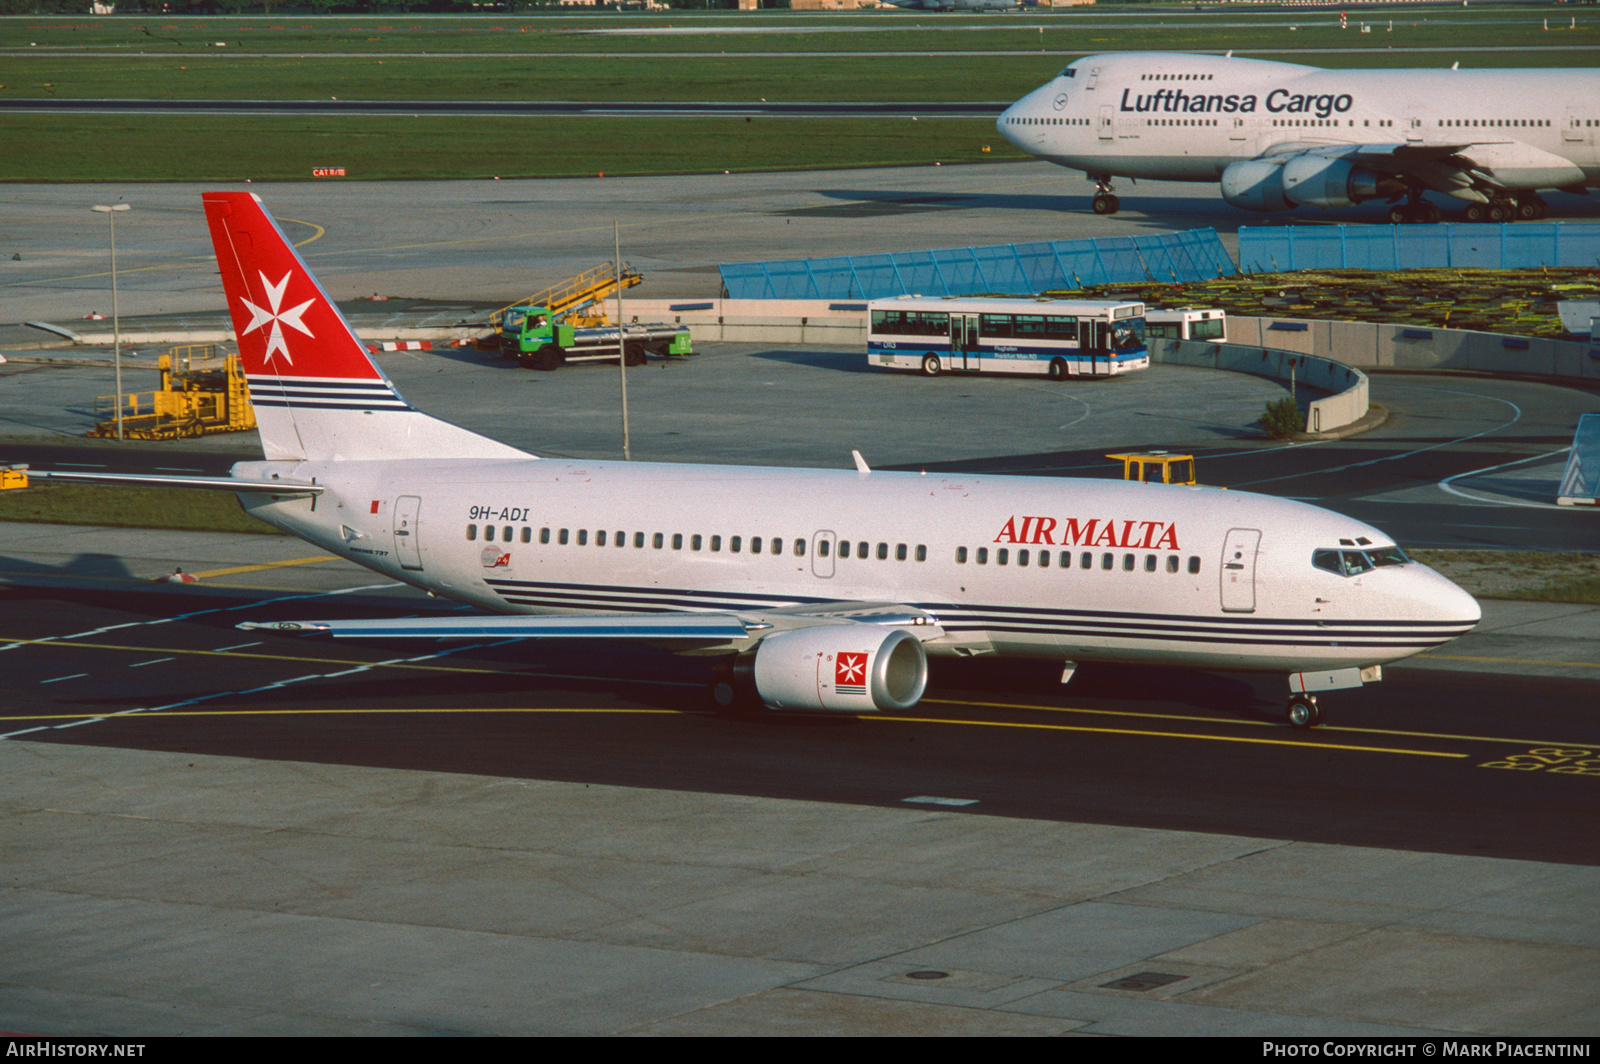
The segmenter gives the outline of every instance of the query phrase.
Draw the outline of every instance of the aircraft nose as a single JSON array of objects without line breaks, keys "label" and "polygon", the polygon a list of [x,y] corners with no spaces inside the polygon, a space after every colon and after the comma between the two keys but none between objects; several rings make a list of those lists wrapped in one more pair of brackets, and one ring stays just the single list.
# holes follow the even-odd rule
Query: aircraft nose
[{"label": "aircraft nose", "polygon": [[1447,578],[1431,570],[1425,570],[1423,575],[1427,578],[1420,582],[1417,595],[1430,618],[1454,626],[1460,625],[1459,634],[1464,634],[1480,622],[1482,615],[1481,605],[1470,594]]},{"label": "aircraft nose", "polygon": [[997,132],[1003,137],[1014,144],[1016,140],[1012,132],[1013,125],[1011,121],[1017,114],[1021,101],[1006,108],[997,119]]}]

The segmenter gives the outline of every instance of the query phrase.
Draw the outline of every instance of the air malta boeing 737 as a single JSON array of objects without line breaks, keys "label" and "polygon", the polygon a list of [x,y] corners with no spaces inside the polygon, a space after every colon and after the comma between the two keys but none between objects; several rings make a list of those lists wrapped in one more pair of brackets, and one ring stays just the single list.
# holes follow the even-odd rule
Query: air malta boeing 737
[{"label": "air malta boeing 737", "polygon": [[541,459],[430,416],[411,406],[387,379],[254,194],[206,193],[204,205],[255,408],[265,461],[240,463],[219,479],[60,472],[49,477],[217,488],[236,492],[247,513],[398,581],[490,611],[484,615],[278,622],[255,627],[363,638],[575,638],[633,640],[720,659],[710,694],[720,703],[852,712],[909,709],[925,692],[929,655],[1010,655],[1063,662],[1102,661],[1277,672],[1289,678],[1291,722],[1305,727],[1321,720],[1315,692],[1357,686],[1380,676],[1380,666],[1437,646],[1471,629],[1481,617],[1476,601],[1369,525],[1307,504],[1237,491],[1096,480],[880,472],[865,467],[825,470]]},{"label": "air malta boeing 737", "polygon": [[1327,70],[1294,64],[1180,53],[1131,52],[1083,57],[1007,109],[998,120],[998,131],[1019,148],[1057,164],[1085,171],[1097,186],[1092,207],[1097,214],[1115,214],[1120,204],[1112,189],[1113,177],[1218,182],[1229,205],[1256,211],[1344,207],[1372,200],[1388,200],[1393,223],[1438,222],[1442,212],[1422,195],[1430,190],[1463,201],[1468,222],[1543,218],[1547,207],[1537,190],[1555,188],[1580,194],[1600,183],[1595,134],[1600,127],[1600,70]]}]

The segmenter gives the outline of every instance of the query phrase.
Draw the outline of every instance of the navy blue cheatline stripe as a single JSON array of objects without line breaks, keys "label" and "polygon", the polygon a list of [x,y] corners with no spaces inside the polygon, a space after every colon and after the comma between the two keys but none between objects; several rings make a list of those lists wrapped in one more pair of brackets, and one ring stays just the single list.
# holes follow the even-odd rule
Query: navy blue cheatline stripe
[{"label": "navy blue cheatline stripe", "polygon": [[[933,614],[947,632],[993,631],[1049,635],[1136,639],[1164,639],[1181,642],[1242,645],[1335,646],[1436,646],[1471,629],[1471,624],[1443,621],[1355,621],[1331,623],[1278,618],[1201,617],[1038,608],[969,607],[945,603],[910,604]],[[647,612],[693,609],[777,608],[835,599],[774,597],[749,593],[653,589],[490,579],[488,583],[509,603],[557,608],[627,608]],[[1045,616],[1009,616],[1005,614],[1033,614]]]},{"label": "navy blue cheatline stripe", "polygon": [[1461,633],[1472,627],[1464,622],[1389,622],[1354,624],[1322,623],[1274,623],[1250,624],[1233,614],[1207,617],[1156,616],[1148,620],[1121,617],[1105,618],[1080,616],[1036,617],[995,612],[991,613],[955,610],[939,612],[945,621],[974,623],[1056,625],[1064,624],[1108,628],[1139,628],[1179,633],[1199,627],[1212,631],[1220,630],[1234,634],[1335,634],[1357,636],[1405,634],[1423,635]]},{"label": "navy blue cheatline stripe", "polygon": [[396,394],[384,381],[323,381],[306,378],[285,378],[270,376],[247,376],[253,405],[262,406],[324,409],[376,409],[409,410],[413,408]]},{"label": "navy blue cheatline stripe", "polygon": [[[1189,620],[1204,623],[1214,623],[1218,618],[1213,615],[1197,615],[1077,610],[1035,610],[1026,608],[943,606],[925,605],[929,609],[939,609],[944,613],[985,619],[1050,621],[1055,620],[1070,620],[1094,623],[1179,623]],[[1356,619],[1324,621],[1294,618],[1257,618],[1230,612],[1221,618],[1227,623],[1250,629],[1379,629],[1396,627],[1440,629],[1461,627],[1465,622],[1417,620],[1376,620]]]},{"label": "navy blue cheatline stripe", "polygon": [[502,595],[532,595],[542,597],[558,597],[605,598],[626,601],[676,603],[723,608],[730,603],[750,607],[770,607],[778,603],[793,604],[809,601],[827,601],[819,599],[804,599],[773,595],[719,594],[712,592],[678,591],[667,590],[652,592],[598,588],[584,588],[566,589],[556,585],[535,588],[495,586],[495,582],[491,582],[492,588]]}]

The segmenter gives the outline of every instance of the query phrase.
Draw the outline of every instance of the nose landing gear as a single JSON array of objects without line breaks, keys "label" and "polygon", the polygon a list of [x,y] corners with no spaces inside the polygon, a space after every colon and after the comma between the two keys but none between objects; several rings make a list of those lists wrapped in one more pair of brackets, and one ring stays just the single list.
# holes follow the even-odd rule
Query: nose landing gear
[{"label": "nose landing gear", "polygon": [[1110,175],[1090,175],[1096,184],[1096,193],[1092,201],[1092,207],[1095,214],[1100,215],[1111,215],[1117,213],[1120,208],[1120,201],[1113,191]]},{"label": "nose landing gear", "polygon": [[1318,699],[1313,695],[1300,694],[1290,698],[1287,707],[1287,718],[1291,726],[1304,729],[1319,726],[1323,721],[1323,711]]}]

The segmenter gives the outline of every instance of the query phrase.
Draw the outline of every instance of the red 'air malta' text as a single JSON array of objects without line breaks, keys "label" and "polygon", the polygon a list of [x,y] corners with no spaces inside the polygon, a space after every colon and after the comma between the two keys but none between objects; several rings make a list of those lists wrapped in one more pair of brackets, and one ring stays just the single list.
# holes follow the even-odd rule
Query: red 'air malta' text
[{"label": "red 'air malta' text", "polygon": [[1161,521],[1069,518],[1064,520],[1048,517],[1012,515],[995,537],[995,543],[1036,544],[1059,546],[1105,546],[1123,548],[1180,550],[1175,525]]}]

